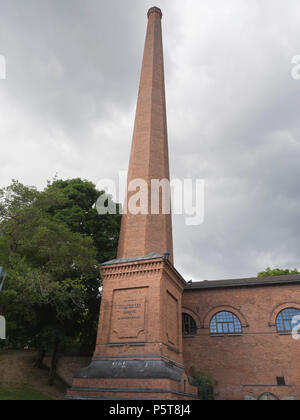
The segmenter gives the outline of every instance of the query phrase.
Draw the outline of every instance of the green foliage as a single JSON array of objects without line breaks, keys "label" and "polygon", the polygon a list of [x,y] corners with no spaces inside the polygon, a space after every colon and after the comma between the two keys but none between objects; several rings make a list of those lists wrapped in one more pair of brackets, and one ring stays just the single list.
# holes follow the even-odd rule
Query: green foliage
[{"label": "green foliage", "polygon": [[20,386],[17,388],[5,387],[5,389],[0,387],[0,401],[39,401],[43,401],[50,400],[52,399],[48,396],[34,389],[27,385],[22,385],[24,386]]},{"label": "green foliage", "polygon": [[[96,258],[98,264],[116,258],[121,220],[121,216],[119,213],[120,206],[117,204],[117,215],[108,214],[99,216],[95,207],[96,201],[103,192],[97,190],[91,182],[79,179],[61,180],[56,179],[52,183],[48,183],[47,192],[56,196],[63,197],[64,201],[52,206],[49,211],[55,220],[64,224],[73,232],[90,237],[96,250]],[[88,353],[94,350],[98,322],[99,308],[99,277],[97,275],[86,284],[88,291],[88,299],[86,303],[89,309],[84,315],[81,320],[80,332],[77,339],[76,345],[80,347],[80,343],[83,343]]]},{"label": "green foliage", "polygon": [[4,289],[0,296],[0,310],[7,319],[8,343],[16,347],[27,345],[46,350],[59,344],[59,350],[83,343],[87,352],[92,352],[95,341],[100,299],[99,288],[101,284],[97,264],[115,257],[121,219],[121,215],[111,215],[99,216],[93,205],[101,194],[92,183],[78,179],[65,181],[55,180],[48,184],[45,190],[40,192],[34,187],[27,187],[15,180],[8,188],[0,189],[0,265],[5,267],[8,274]]},{"label": "green foliage", "polygon": [[191,373],[193,378],[195,381],[196,385],[198,388],[198,395],[201,400],[214,400],[215,396],[213,387],[217,384],[216,380],[210,375],[206,375],[202,370],[198,370],[193,366],[191,369]]},{"label": "green foliage", "polygon": [[292,270],[288,269],[281,269],[277,268],[275,269],[271,269],[269,266],[265,271],[258,273],[258,277],[262,277],[277,276],[292,274],[300,274],[298,270],[296,269]]},{"label": "green foliage", "polygon": [[101,263],[109,260],[115,258],[118,242],[121,219],[119,212],[120,207],[117,205],[117,215],[112,215],[108,214],[100,217],[97,212],[95,205],[96,201],[103,192],[97,191],[94,185],[90,182],[77,179],[63,181],[61,180],[55,180],[52,184],[48,184],[47,192],[56,195],[60,194],[67,200],[61,205],[53,206],[50,210],[56,220],[64,223],[71,231],[90,236],[97,250],[97,262]]}]

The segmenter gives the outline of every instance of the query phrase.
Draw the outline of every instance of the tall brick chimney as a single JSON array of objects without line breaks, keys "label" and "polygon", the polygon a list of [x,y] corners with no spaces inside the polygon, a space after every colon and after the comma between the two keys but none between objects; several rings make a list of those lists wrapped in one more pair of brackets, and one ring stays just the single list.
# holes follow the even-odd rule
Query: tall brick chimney
[{"label": "tall brick chimney", "polygon": [[[169,171],[168,141],[166,109],[163,50],[161,21],[162,15],[160,8],[154,7],[148,11],[148,23],[141,74],[137,105],[128,176],[128,184],[135,179],[144,179],[150,188],[152,179],[162,180],[170,178]],[[169,260],[173,263],[172,219],[170,214],[161,214],[161,205],[159,214],[151,214],[151,195],[149,187],[148,202],[148,214],[142,214],[134,215],[129,212],[123,215],[118,252],[118,258],[125,258],[142,257],[152,253],[164,254],[168,250],[170,254]],[[136,192],[127,192],[126,209],[131,196]]]},{"label": "tall brick chimney", "polygon": [[[182,334],[182,295],[186,282],[174,267],[173,260],[171,214],[134,214],[123,215],[118,258],[101,265],[100,269],[103,286],[97,342],[92,362],[89,366],[78,371],[75,376],[72,387],[67,394],[67,399],[163,399],[178,400],[197,399],[197,388],[184,370]],[[129,168],[128,182],[138,178],[150,183],[154,179],[169,179],[168,145],[167,132],[161,23],[162,12],[155,7],[149,10],[146,40]]]}]

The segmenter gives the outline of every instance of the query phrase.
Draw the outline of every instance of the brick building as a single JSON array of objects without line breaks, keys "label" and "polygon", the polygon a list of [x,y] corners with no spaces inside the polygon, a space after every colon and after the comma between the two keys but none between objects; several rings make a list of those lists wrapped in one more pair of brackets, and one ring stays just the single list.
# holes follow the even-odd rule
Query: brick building
[{"label": "brick building", "polygon": [[[169,163],[161,19],[163,14],[159,8],[153,6],[148,12],[148,21],[133,136],[128,175],[128,181],[117,258],[102,264],[100,270],[103,283],[102,299],[96,347],[91,364],[77,371],[67,395],[67,399],[187,399],[197,399],[197,388],[189,373],[192,366],[212,375],[219,384],[214,388],[218,399],[299,399],[300,393],[298,350],[300,343],[291,336],[293,316],[300,314],[300,275],[236,280],[201,282],[187,284],[175,267],[173,256],[172,220],[170,212],[152,212],[152,194],[147,189],[147,211],[131,212],[128,205],[136,189],[129,185],[136,180],[142,180],[148,187],[154,180],[169,180]],[[171,197],[169,191],[164,198],[167,203]]]},{"label": "brick building", "polygon": [[187,287],[183,295],[183,338],[184,361],[187,369],[193,366],[213,376],[217,383],[215,387],[216,399],[228,400],[251,399],[300,399],[300,361],[299,357],[300,341],[295,340],[292,335],[293,324],[292,319],[295,315],[300,315],[300,275],[287,275],[289,276],[270,277],[230,280],[195,282]]}]

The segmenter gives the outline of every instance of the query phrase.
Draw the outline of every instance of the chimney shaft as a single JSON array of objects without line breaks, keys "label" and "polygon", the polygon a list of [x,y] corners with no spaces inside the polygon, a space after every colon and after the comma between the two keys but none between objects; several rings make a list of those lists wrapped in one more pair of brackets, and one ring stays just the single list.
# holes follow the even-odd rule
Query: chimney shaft
[{"label": "chimney shaft", "polygon": [[[151,180],[169,180],[169,165],[165,89],[163,52],[161,20],[162,14],[160,8],[154,7],[148,11],[148,23],[141,74],[131,152],[128,175],[127,196],[124,207],[128,214],[123,214],[118,253],[118,258],[131,258],[145,256],[154,252],[163,255],[167,248],[170,252],[170,261],[173,262],[172,220],[171,214],[162,214],[161,208],[162,194],[160,196],[159,214],[151,214]],[[129,208],[130,198],[137,193],[128,191],[128,185],[131,181],[141,179],[148,184],[148,214],[131,214]],[[165,191],[165,196],[170,201],[170,193]]]}]

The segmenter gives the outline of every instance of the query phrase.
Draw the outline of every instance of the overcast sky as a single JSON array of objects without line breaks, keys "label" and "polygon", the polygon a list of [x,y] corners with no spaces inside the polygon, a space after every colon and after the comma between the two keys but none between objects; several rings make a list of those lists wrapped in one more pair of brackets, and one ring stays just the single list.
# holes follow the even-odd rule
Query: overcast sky
[{"label": "overcast sky", "polygon": [[127,170],[147,18],[147,9],[155,5],[162,8],[171,171],[172,177],[204,178],[206,182],[205,224],[191,227],[185,226],[183,215],[174,217],[175,265],[187,280],[217,279],[253,276],[268,266],[300,268],[300,186],[300,81],[291,77],[292,57],[300,54],[300,0],[159,0],[155,2],[144,0],[0,0],[0,54],[5,56],[7,63],[7,80],[0,80],[0,132],[1,146],[0,187],[8,185],[13,178],[42,189],[56,174],[61,178],[83,177],[96,183],[102,178],[115,177],[119,169]]}]

